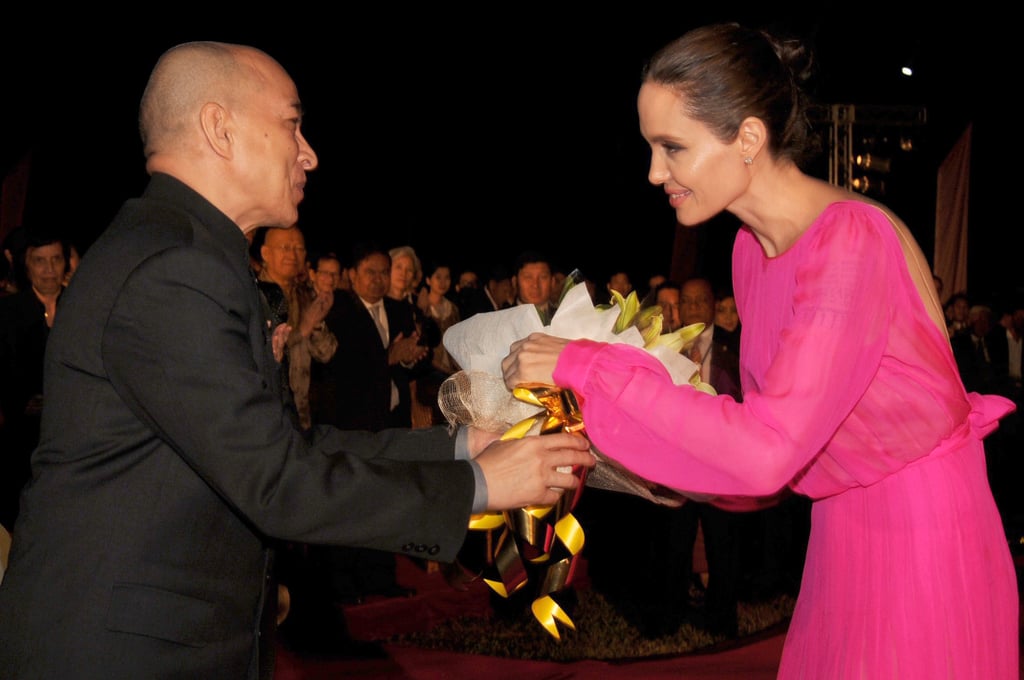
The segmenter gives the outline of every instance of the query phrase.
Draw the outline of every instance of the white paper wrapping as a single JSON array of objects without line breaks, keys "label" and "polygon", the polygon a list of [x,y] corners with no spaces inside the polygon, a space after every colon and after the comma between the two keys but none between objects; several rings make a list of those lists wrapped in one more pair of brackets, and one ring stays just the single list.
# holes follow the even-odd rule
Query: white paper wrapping
[{"label": "white paper wrapping", "polygon": [[[443,340],[445,347],[463,369],[442,383],[438,399],[441,410],[452,425],[469,424],[492,431],[502,431],[540,411],[537,407],[515,399],[502,378],[501,363],[513,342],[538,331],[569,339],[587,338],[600,341],[625,343],[638,347],[644,347],[643,338],[637,328],[631,327],[616,335],[613,329],[620,310],[615,306],[605,310],[595,309],[585,285],[576,285],[566,294],[548,326],[543,325],[533,305],[523,305],[504,310],[477,314],[452,326],[445,334]],[[598,463],[586,477],[586,486],[633,494],[662,505],[679,506],[687,499],[708,500],[706,496],[677,491],[640,478],[592,447]],[[684,356],[665,346],[648,350],[666,366],[676,385],[688,384],[698,367]]]},{"label": "white paper wrapping", "polygon": [[[502,376],[501,363],[513,342],[539,331],[555,336],[570,339],[588,338],[597,341],[623,343],[642,348],[644,343],[641,333],[633,326],[617,334],[613,330],[619,311],[617,305],[605,310],[595,309],[585,285],[575,285],[568,291],[555,313],[549,326],[544,326],[535,308],[531,305],[522,305],[508,309],[476,314],[452,326],[445,334],[443,340],[444,346],[463,369],[471,371],[481,371],[498,376]],[[667,367],[675,384],[686,384],[697,369],[696,365],[684,356],[666,347],[657,347],[650,351]]]}]

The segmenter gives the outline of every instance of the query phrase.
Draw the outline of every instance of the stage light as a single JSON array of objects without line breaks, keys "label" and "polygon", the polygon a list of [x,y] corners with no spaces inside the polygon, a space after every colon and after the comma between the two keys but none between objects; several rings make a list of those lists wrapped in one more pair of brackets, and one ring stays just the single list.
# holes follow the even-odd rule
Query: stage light
[{"label": "stage light", "polygon": [[857,154],[854,159],[855,165],[864,169],[879,173],[889,173],[891,168],[891,163],[890,159],[874,155],[870,153],[864,153],[862,154]]},{"label": "stage light", "polygon": [[[910,157],[919,152],[915,129],[927,123],[926,109],[918,107],[857,106],[845,104],[833,104],[826,108],[819,108],[813,120],[819,124],[828,124],[821,130],[827,138],[829,151],[827,174],[829,182],[850,190],[877,196],[895,191],[903,185],[905,163],[911,164],[914,160]],[[891,184],[894,177],[899,177],[895,186]],[[896,159],[896,167],[891,166]]]},{"label": "stage light", "polygon": [[880,196],[884,196],[885,192],[885,182],[878,179],[874,179],[867,176],[852,177],[851,185],[854,190],[863,194],[871,194]]}]

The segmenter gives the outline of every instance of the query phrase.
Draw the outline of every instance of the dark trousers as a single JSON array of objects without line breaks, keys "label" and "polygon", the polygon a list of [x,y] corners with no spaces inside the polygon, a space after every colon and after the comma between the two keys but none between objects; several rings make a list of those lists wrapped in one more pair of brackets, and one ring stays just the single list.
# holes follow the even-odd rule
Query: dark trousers
[{"label": "dark trousers", "polygon": [[396,574],[397,566],[395,553],[365,548],[341,546],[320,547],[310,547],[310,559],[314,561],[316,571],[322,579],[324,588],[324,596],[334,602],[343,604],[352,603],[370,595],[390,595],[397,586]]},{"label": "dark trousers", "polygon": [[811,501],[806,497],[792,494],[782,498],[778,504],[761,510],[738,514],[741,518],[740,560],[741,566],[741,596],[746,600],[756,601],[769,599],[780,594],[796,595],[799,590],[810,527],[810,515]]},{"label": "dark trousers", "polygon": [[693,577],[693,560],[698,527],[702,528],[704,548],[708,571],[708,578],[703,607],[703,623],[710,631],[736,635],[739,582],[739,523],[741,518],[735,513],[722,510],[708,503],[690,501],[668,514],[667,549],[665,564],[666,599],[685,609],[689,604],[689,587]]}]

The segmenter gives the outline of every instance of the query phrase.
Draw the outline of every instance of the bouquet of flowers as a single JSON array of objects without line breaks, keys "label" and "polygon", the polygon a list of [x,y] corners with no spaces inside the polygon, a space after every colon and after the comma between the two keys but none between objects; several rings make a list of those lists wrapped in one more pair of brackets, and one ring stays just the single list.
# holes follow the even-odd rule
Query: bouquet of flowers
[{"label": "bouquet of flowers", "polygon": [[[550,385],[521,385],[509,391],[502,378],[501,363],[511,343],[537,330],[568,339],[587,338],[600,341],[626,343],[643,348],[663,362],[676,384],[686,384],[713,394],[713,387],[701,381],[698,367],[681,353],[704,330],[704,324],[695,324],[663,334],[661,309],[656,305],[642,306],[634,293],[624,297],[613,291],[613,304],[595,307],[577,271],[568,278],[559,304],[549,326],[544,325],[532,304],[475,315],[448,328],[443,340],[446,349],[463,369],[449,378],[441,386],[438,399],[440,408],[452,426],[469,425],[503,433],[505,439],[565,430],[585,435],[585,425],[573,392]],[[591,447],[598,463],[588,474],[585,469],[575,470],[582,482],[575,494],[564,496],[555,506],[473,516],[469,528],[485,535],[486,549],[470,540],[459,558],[464,567],[479,572],[490,587],[504,598],[526,586],[531,568],[543,567],[540,596],[533,601],[533,614],[551,635],[559,639],[558,622],[574,629],[560,594],[572,580],[576,559],[583,544],[583,533],[571,512],[585,486],[634,494],[663,505],[680,506],[688,497],[706,501],[641,479]],[[495,541],[494,533],[501,529],[501,534]]]}]

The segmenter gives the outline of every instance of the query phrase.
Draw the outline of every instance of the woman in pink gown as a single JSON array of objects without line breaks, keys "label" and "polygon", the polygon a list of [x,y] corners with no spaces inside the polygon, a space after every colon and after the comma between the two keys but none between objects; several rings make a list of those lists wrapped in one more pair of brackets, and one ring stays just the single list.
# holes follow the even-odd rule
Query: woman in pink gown
[{"label": "woman in pink gown", "polygon": [[663,366],[648,353],[628,345],[566,340],[537,333],[514,344],[503,365],[507,385],[539,380],[572,389],[579,398],[589,437],[596,448],[647,479],[689,492],[717,495],[722,505],[753,505],[786,486],[813,499],[812,525],[801,588],[781,661],[779,678],[1015,680],[1018,676],[1018,593],[1011,555],[987,479],[982,440],[1014,406],[1008,399],[966,392],[960,381],[928,264],[906,226],[883,207],[802,173],[796,163],[806,135],[794,66],[805,54],[799,45],[733,24],[694,30],[657,53],[647,68],[638,99],[641,129],[652,150],[650,181],[664,187],[680,224],[695,225],[725,209],[743,220],[733,248],[734,293],[744,329],[741,350],[743,403],[673,384]]}]

